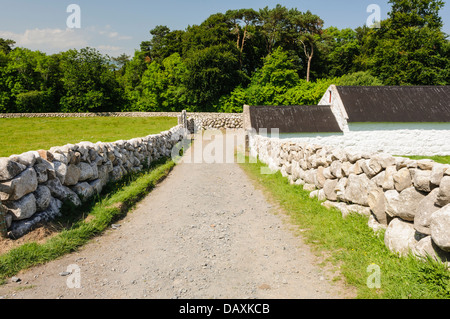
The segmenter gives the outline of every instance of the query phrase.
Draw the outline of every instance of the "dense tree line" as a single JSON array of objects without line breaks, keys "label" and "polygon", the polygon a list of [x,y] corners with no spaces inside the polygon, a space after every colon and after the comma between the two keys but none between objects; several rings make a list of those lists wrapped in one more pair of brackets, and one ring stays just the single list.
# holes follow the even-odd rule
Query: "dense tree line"
[{"label": "dense tree line", "polygon": [[14,41],[0,38],[0,112],[90,112],[113,111],[178,111],[185,109],[192,111],[241,112],[243,104],[261,105],[266,104],[281,105],[316,104],[330,84],[347,85],[448,85],[450,81],[450,43],[442,29],[443,24],[439,12],[445,2],[438,0],[390,0],[392,8],[387,19],[381,22],[381,28],[366,26],[351,29],[323,28],[324,22],[319,16],[278,5],[273,8],[231,10],[211,15],[202,24],[189,26],[184,30],[171,30],[166,26],[158,26],[150,31],[151,39],[143,42],[132,58],[124,54],[115,58],[106,57],[93,48],[71,50],[51,55],[14,46]]}]

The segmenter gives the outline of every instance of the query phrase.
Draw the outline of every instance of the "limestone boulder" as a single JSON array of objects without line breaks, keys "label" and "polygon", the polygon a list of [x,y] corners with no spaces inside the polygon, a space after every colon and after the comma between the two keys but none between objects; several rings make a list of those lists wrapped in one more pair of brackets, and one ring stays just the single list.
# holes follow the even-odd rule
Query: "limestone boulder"
[{"label": "limestone boulder", "polygon": [[332,162],[330,166],[330,171],[332,175],[336,178],[342,178],[344,175],[342,169],[342,162],[336,160]]},{"label": "limestone boulder", "polygon": [[54,159],[53,155],[50,152],[46,150],[38,150],[39,157],[49,162],[52,162]]},{"label": "limestone boulder", "polygon": [[45,183],[48,179],[47,166],[44,164],[37,164],[33,166],[33,167],[36,172],[38,183]]},{"label": "limestone boulder", "polygon": [[439,163],[435,163],[431,171],[430,182],[434,185],[439,186],[441,181],[444,176],[444,174],[448,167],[448,165],[441,164]]},{"label": "limestone boulder", "polygon": [[391,190],[395,189],[395,185],[393,175],[398,172],[397,171],[396,166],[393,165],[391,166],[386,167],[384,177],[384,179],[381,186],[383,189],[384,190]]},{"label": "limestone boulder", "polygon": [[90,181],[89,184],[93,189],[94,190],[94,194],[98,194],[97,195],[101,194],[102,190],[105,185],[105,184],[100,178],[93,181]]},{"label": "limestone boulder", "polygon": [[0,158],[0,181],[5,181],[13,179],[15,177],[24,171],[27,167],[27,166],[20,163],[14,161],[8,158]]},{"label": "limestone boulder", "polygon": [[39,156],[39,153],[35,151],[31,151],[18,155],[13,155],[9,157],[12,160],[26,166],[27,167],[31,167],[35,164],[36,160]]},{"label": "limestone boulder", "polygon": [[343,161],[341,168],[343,175],[343,176],[348,177],[353,171],[354,164],[351,163],[347,161],[345,161],[344,163]]},{"label": "limestone boulder", "polygon": [[67,170],[64,182],[64,185],[68,186],[72,186],[77,184],[81,175],[81,171],[79,167],[78,166],[73,164],[69,164],[67,167]]},{"label": "limestone boulder", "polygon": [[121,167],[119,166],[114,166],[113,170],[110,173],[110,180],[113,182],[120,180],[123,176],[124,174]]},{"label": "limestone boulder", "polygon": [[62,206],[62,202],[56,198],[52,198],[49,206],[46,210],[42,212],[38,212],[28,219],[17,221],[12,224],[10,229],[8,233],[9,237],[14,239],[18,239],[31,231],[38,225],[44,222],[48,222],[52,220],[56,217],[61,215],[60,211]]},{"label": "limestone boulder", "polygon": [[284,166],[284,169],[287,175],[291,175],[292,171],[292,164],[288,162],[286,162]]},{"label": "limestone boulder", "polygon": [[50,191],[52,196],[62,201],[68,200],[69,201],[76,206],[80,206],[82,203],[77,194],[71,190],[71,189],[66,186],[62,185],[62,184],[58,178],[47,181],[44,185],[48,187]]},{"label": "limestone boulder", "polygon": [[61,152],[62,153],[56,152],[52,152],[52,153],[54,160],[65,164],[66,165],[68,165],[69,162],[67,157]]},{"label": "limestone boulder", "polygon": [[44,183],[48,180],[51,179],[56,178],[56,174],[53,163],[39,157],[38,159],[37,157],[36,163],[33,167],[35,170],[38,178],[38,182],[40,183]]},{"label": "limestone boulder", "polygon": [[323,187],[324,194],[327,199],[332,201],[336,201],[337,199],[336,187],[338,182],[338,180],[336,179],[327,179],[324,184]]},{"label": "limestone boulder", "polygon": [[414,220],[414,226],[416,230],[424,234],[431,235],[431,231],[430,227],[431,223],[432,214],[441,208],[439,206],[435,205],[436,201],[439,191],[440,190],[436,188],[430,192],[427,196],[420,201],[417,205]]},{"label": "limestone boulder", "polygon": [[349,204],[351,205],[347,205],[346,210],[347,210],[347,214],[343,214],[343,217],[346,217],[346,215],[353,213],[361,215],[368,217],[371,215],[371,211],[369,207],[364,206],[356,204]]},{"label": "limestone boulder", "polygon": [[382,167],[379,161],[375,158],[370,158],[372,159],[365,160],[361,162],[361,167],[364,173],[371,178],[381,172],[382,168]]},{"label": "limestone boulder", "polygon": [[335,190],[337,198],[340,201],[345,201],[345,191],[348,184],[348,178],[344,177],[340,179],[339,179],[337,184],[336,185]]},{"label": "limestone boulder", "polygon": [[388,223],[386,211],[386,202],[383,190],[379,188],[373,188],[373,189],[369,191],[368,198],[368,204],[373,214],[377,220],[380,224],[387,225]]},{"label": "limestone boulder", "polygon": [[323,187],[327,179],[325,178],[324,173],[324,168],[323,166],[319,166],[317,169],[316,174],[315,184],[318,189],[324,188]]},{"label": "limestone boulder", "polygon": [[87,200],[93,196],[95,194],[96,190],[87,182],[81,182],[71,188],[78,196],[83,202]]},{"label": "limestone boulder", "polygon": [[304,179],[306,184],[311,184],[315,185],[316,181],[316,169],[309,169],[309,170],[305,172],[305,177]]},{"label": "limestone boulder", "polygon": [[366,174],[354,175],[356,174],[351,174],[348,178],[347,185],[344,192],[344,197],[347,202],[349,202],[365,206],[368,206],[368,194],[371,189],[377,186],[368,178]]},{"label": "limestone boulder", "polygon": [[431,170],[411,169],[412,180],[414,187],[420,191],[426,192],[430,192],[432,187],[431,182]]},{"label": "limestone boulder", "polygon": [[447,252],[450,252],[450,203],[437,211],[433,213],[430,226],[431,232],[431,236],[435,244],[441,249]]},{"label": "limestone boulder", "polygon": [[399,217],[406,221],[413,221],[419,204],[424,198],[426,195],[418,191],[414,187],[410,187],[399,193],[395,190],[389,190],[384,193],[386,200],[386,212],[392,217]]},{"label": "limestone boulder", "polygon": [[50,190],[47,186],[43,185],[39,185],[35,192],[33,193],[36,199],[36,211],[38,212],[46,210],[50,204],[51,200],[51,194]]},{"label": "limestone boulder", "polygon": [[79,180],[80,182],[87,181],[93,177],[94,176],[94,172],[92,166],[89,164],[85,162],[81,162],[78,165],[79,170],[80,168],[80,175]]},{"label": "limestone boulder", "polygon": [[439,188],[439,192],[436,200],[436,204],[441,207],[445,206],[450,203],[450,176],[444,176],[441,180]]},{"label": "limestone boulder", "polygon": [[403,220],[399,218],[394,218],[389,224],[386,230],[384,240],[385,244],[390,251],[397,253],[401,255],[406,255],[413,249],[417,242],[415,236],[416,232],[412,223]]},{"label": "limestone boulder", "polygon": [[352,173],[356,175],[363,173],[363,171],[361,167],[362,163],[366,160],[362,159],[360,159],[352,165],[350,172],[350,174]]},{"label": "limestone boulder", "polygon": [[[332,174],[329,166],[324,168],[322,174],[323,172],[323,176],[327,179],[335,179],[335,176],[333,175]],[[347,161],[346,163],[348,163]]]},{"label": "limestone boulder", "polygon": [[381,153],[374,156],[373,159],[375,161],[383,168],[381,169],[386,169],[387,167],[392,166],[396,164],[396,158],[389,154],[383,153]]},{"label": "limestone boulder", "polygon": [[450,253],[446,252],[441,249],[435,244],[430,236],[426,236],[417,242],[415,246],[413,247],[412,252],[415,256],[425,258],[430,257],[438,261],[446,262],[450,262]]},{"label": "limestone boulder", "polygon": [[331,158],[333,161],[336,160],[340,161],[342,163],[347,161],[347,155],[346,151],[340,148],[335,148],[331,150]]},{"label": "limestone boulder", "polygon": [[348,151],[346,152],[347,158],[347,160],[352,163],[354,163],[361,159],[362,159],[362,154],[357,152]]},{"label": "limestone boulder", "polygon": [[411,175],[409,169],[406,167],[399,169],[396,173],[393,174],[394,186],[397,191],[400,192],[407,188],[411,187],[412,183]]},{"label": "limestone boulder", "polygon": [[377,186],[381,188],[383,184],[385,178],[386,172],[384,170],[380,172],[380,173],[370,179],[377,185]]},{"label": "limestone boulder", "polygon": [[326,197],[323,189],[320,189],[319,191],[318,189],[317,198],[320,201],[325,201],[326,199]]},{"label": "limestone boulder", "polygon": [[26,169],[21,173],[11,180],[4,182],[0,182],[0,200],[11,201],[17,200],[30,193],[34,192],[38,186],[38,182],[36,173],[34,169],[30,167]]},{"label": "limestone boulder", "polygon": [[[292,161],[291,174],[294,181],[300,178],[300,166],[298,161],[294,160]],[[98,178],[99,176],[99,172],[97,172]]]},{"label": "limestone boulder", "polygon": [[67,166],[65,163],[55,160],[54,159],[53,164],[54,170],[57,178],[60,180],[61,184],[63,184],[65,183],[65,179],[67,172]]},{"label": "limestone boulder", "polygon": [[8,202],[3,202],[6,208],[8,213],[12,214],[14,220],[21,220],[28,219],[36,213],[36,200],[34,194],[29,194],[16,201]]},{"label": "limestone boulder", "polygon": [[423,170],[432,170],[435,163],[433,160],[427,159],[422,159],[417,161],[417,167]]}]

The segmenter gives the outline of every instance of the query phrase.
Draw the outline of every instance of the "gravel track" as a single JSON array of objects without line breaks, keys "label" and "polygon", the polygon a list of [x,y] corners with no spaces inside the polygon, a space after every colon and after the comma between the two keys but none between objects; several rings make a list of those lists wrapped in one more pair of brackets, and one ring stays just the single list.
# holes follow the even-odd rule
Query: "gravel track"
[{"label": "gravel track", "polygon": [[[268,201],[261,190],[257,189],[237,164],[208,164],[203,162],[195,164],[180,163],[161,183],[120,222],[120,227],[111,228],[76,252],[44,265],[19,273],[20,282],[11,282],[0,287],[0,294],[3,298],[24,299],[119,299],[138,298],[161,299],[179,298],[184,299],[243,299],[247,298],[268,299],[343,299],[345,294],[335,283],[331,283],[325,270],[317,266],[317,258],[293,231],[285,216],[275,204]],[[80,270],[81,288],[68,288],[67,281],[74,277],[65,273],[70,265],[77,265]]]}]

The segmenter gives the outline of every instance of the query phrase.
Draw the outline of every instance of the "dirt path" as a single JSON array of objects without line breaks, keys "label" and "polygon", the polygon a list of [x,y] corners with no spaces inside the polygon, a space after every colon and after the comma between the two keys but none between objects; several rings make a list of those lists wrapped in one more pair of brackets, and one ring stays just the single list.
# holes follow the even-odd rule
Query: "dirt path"
[{"label": "dirt path", "polygon": [[[67,298],[96,298],[149,298],[156,299],[163,298],[204,299],[208,298],[311,299],[343,298],[337,287],[329,282],[326,275],[315,263],[316,258],[302,242],[300,238],[295,236],[276,207],[267,201],[260,190],[255,189],[253,184],[237,164],[189,164],[183,163],[176,166],[170,175],[123,220],[117,229],[111,229],[78,251],[55,261],[19,274],[20,282],[0,286],[0,295],[4,298]],[[63,276],[71,264],[79,267],[81,288],[69,288],[67,282],[73,282],[74,275]]]}]

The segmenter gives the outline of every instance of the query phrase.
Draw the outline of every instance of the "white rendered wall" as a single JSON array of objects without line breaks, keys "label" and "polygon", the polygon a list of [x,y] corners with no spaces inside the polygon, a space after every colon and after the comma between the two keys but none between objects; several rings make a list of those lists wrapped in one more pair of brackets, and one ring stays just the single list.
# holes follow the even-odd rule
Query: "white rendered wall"
[{"label": "white rendered wall", "polygon": [[303,143],[336,146],[352,151],[383,152],[395,155],[420,155],[424,156],[443,155],[450,155],[450,123],[348,123],[349,131],[342,133],[323,133],[315,134],[311,133],[291,134],[280,134],[280,139]]}]

